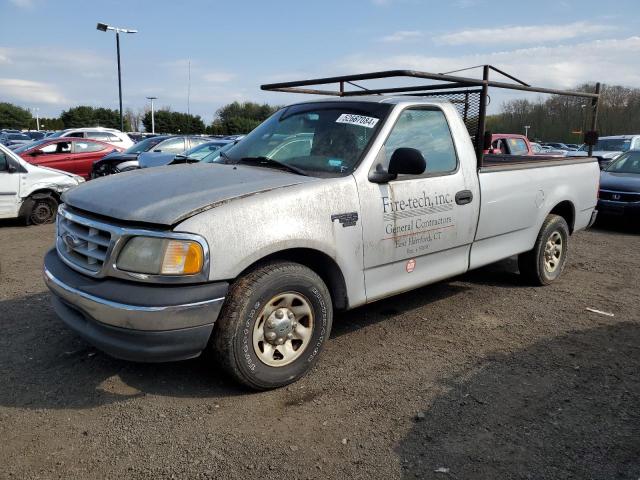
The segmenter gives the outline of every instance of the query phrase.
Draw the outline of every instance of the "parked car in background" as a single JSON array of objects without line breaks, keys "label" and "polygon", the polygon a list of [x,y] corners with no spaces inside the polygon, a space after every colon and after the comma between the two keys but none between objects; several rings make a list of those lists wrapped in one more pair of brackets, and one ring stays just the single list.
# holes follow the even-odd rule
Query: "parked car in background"
[{"label": "parked car in background", "polygon": [[570,151],[572,150],[572,147],[564,143],[556,142],[545,142],[541,145],[547,146],[555,150],[559,150]]},{"label": "parked car in background", "polygon": [[567,155],[567,151],[563,150],[556,150],[548,146],[544,146],[538,143],[534,142],[530,142],[531,150],[535,155],[552,156],[562,157]]},{"label": "parked car in background", "polygon": [[601,174],[598,207],[599,214],[621,216],[626,215],[640,217],[640,150],[632,150],[622,154],[607,167]]},{"label": "parked car in background", "polygon": [[165,153],[148,155],[144,154],[139,157],[139,168],[149,168],[173,164],[188,163],[196,163],[201,161],[213,154],[226,145],[235,143],[234,142],[225,140],[214,140],[198,145],[188,150],[183,153],[175,154],[169,152]]},{"label": "parked car in background", "polygon": [[163,156],[168,156],[172,158],[176,155],[194,147],[210,141],[210,138],[195,136],[156,136],[145,139],[134,145],[122,153],[109,155],[94,163],[92,177],[104,176],[140,168],[139,157],[144,154],[148,158],[156,155]]},{"label": "parked car in background", "polygon": [[0,134],[0,143],[4,145],[9,147],[14,145],[17,146],[26,144],[31,142],[33,140],[29,136],[23,133],[18,133],[8,132],[10,133],[5,132],[5,133]]},{"label": "parked car in background", "polygon": [[[83,182],[81,177],[60,171],[33,165],[23,159],[5,147],[0,144],[0,218],[19,218],[28,224],[39,224],[48,223],[54,221],[61,195],[66,190]],[[6,245],[5,249],[10,249],[12,245]]]},{"label": "parked car in background", "polygon": [[493,134],[491,137],[491,148],[484,153],[507,155],[522,155],[527,156],[536,154],[531,148],[530,142],[527,137],[523,135],[511,134]]},{"label": "parked car in background", "polygon": [[55,133],[50,137],[74,137],[98,140],[113,145],[119,149],[124,150],[132,146],[134,143],[127,134],[115,129],[99,127],[92,127],[90,128],[76,128],[63,130]]},{"label": "parked car in background", "polygon": [[[623,153],[633,149],[640,149],[640,135],[619,135],[613,136],[600,137],[593,149],[592,156],[597,157],[601,169],[605,170],[612,160],[617,158]],[[588,145],[584,145],[577,151],[568,153],[571,156],[588,156]]]},{"label": "parked car in background", "polygon": [[28,136],[33,140],[40,140],[46,137],[46,132],[42,131],[27,131],[23,133]]},{"label": "parked car in background", "polygon": [[70,137],[62,138],[47,138],[22,146],[14,151],[31,164],[49,167],[79,175],[86,179],[90,179],[93,162],[118,149],[110,144],[96,140]]}]

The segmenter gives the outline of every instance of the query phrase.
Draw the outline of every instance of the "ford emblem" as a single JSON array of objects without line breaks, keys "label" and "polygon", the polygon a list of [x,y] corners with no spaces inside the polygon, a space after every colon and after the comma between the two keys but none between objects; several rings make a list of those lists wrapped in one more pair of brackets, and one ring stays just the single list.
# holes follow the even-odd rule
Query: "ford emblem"
[{"label": "ford emblem", "polygon": [[82,244],[82,240],[81,240],[77,237],[69,232],[65,232],[62,236],[62,240],[67,247],[71,249],[74,249],[78,247]]}]

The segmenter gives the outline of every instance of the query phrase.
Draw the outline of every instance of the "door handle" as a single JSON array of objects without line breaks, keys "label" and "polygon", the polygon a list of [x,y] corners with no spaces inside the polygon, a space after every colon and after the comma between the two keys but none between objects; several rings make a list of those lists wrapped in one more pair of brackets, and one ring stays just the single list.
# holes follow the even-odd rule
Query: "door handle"
[{"label": "door handle", "polygon": [[469,190],[463,190],[458,192],[457,192],[455,196],[455,200],[456,204],[461,205],[463,205],[471,203],[473,199],[473,193]]}]

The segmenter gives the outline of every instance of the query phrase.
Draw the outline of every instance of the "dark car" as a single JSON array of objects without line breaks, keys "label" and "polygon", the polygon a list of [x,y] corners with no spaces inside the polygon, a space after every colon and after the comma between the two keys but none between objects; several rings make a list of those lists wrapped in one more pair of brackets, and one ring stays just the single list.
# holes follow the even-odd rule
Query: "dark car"
[{"label": "dark car", "polygon": [[210,139],[202,137],[188,136],[169,136],[166,135],[147,138],[135,144],[123,152],[110,154],[93,164],[92,178],[109,175],[140,168],[139,159],[140,155],[144,153],[151,154],[170,154],[172,157],[198,145],[209,141]]},{"label": "dark car", "polygon": [[46,132],[40,131],[28,131],[24,133],[31,138],[33,140],[40,140],[46,137]]},{"label": "dark car", "polygon": [[22,158],[32,164],[56,169],[76,174],[89,180],[93,163],[118,148],[110,144],[96,140],[71,137],[64,138],[47,138],[29,143],[14,150]]},{"label": "dark car", "polygon": [[28,135],[21,133],[6,132],[1,134],[0,135],[0,143],[1,143],[7,146],[18,145],[23,145],[31,142],[32,140]]},{"label": "dark car", "polygon": [[640,150],[632,150],[624,153],[608,166],[601,174],[598,207],[598,211],[600,215],[614,215],[618,216],[629,215],[640,216]]}]

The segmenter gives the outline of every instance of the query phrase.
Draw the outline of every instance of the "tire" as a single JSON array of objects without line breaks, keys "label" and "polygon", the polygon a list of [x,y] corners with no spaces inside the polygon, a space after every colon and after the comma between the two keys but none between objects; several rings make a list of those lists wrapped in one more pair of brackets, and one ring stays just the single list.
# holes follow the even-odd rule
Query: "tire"
[{"label": "tire", "polygon": [[541,286],[548,285],[557,280],[564,269],[567,260],[568,250],[569,227],[564,218],[550,213],[544,221],[532,250],[519,255],[518,262],[520,273],[528,283]]},{"label": "tire", "polygon": [[302,265],[290,262],[270,262],[252,271],[235,281],[230,290],[214,330],[211,345],[217,360],[231,377],[242,384],[256,390],[265,390],[284,386],[298,380],[312,368],[329,336],[332,323],[333,312],[330,294],[322,279],[313,271]]},{"label": "tire", "polygon": [[26,220],[28,225],[42,225],[52,223],[56,217],[58,206],[57,200],[51,196],[44,197],[33,199],[33,205]]}]

